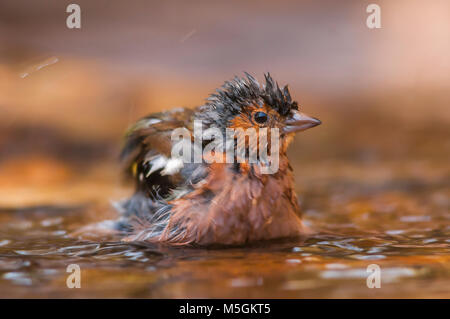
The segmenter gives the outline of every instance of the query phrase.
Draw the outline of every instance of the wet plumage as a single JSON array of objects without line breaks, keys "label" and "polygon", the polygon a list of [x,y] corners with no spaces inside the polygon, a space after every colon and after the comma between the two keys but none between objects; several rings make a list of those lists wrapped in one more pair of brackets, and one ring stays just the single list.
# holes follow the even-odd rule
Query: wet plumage
[{"label": "wet plumage", "polygon": [[[261,85],[248,73],[244,78],[236,78],[227,82],[206,100],[205,104],[195,109],[178,109],[150,115],[140,120],[128,130],[122,156],[126,172],[135,180],[136,190],[132,197],[117,204],[121,216],[115,227],[126,234],[124,240],[159,242],[182,245],[188,244],[207,245],[238,245],[261,240],[301,236],[305,232],[294,188],[293,174],[286,153],[287,148],[295,132],[319,125],[320,121],[298,112],[298,103],[292,100],[287,86],[281,89],[269,74],[265,75],[265,83]],[[172,142],[171,137],[173,129],[185,127],[192,133],[194,120],[200,121],[204,130],[214,127],[220,129],[224,136],[227,128],[255,129],[259,140],[265,132],[261,128],[276,128],[280,130],[279,168],[274,174],[262,174],[262,168],[265,164],[260,158],[255,164],[245,160],[232,163],[209,163],[204,157],[201,163],[184,163],[178,158],[171,157]],[[203,148],[210,141],[203,141]]]}]

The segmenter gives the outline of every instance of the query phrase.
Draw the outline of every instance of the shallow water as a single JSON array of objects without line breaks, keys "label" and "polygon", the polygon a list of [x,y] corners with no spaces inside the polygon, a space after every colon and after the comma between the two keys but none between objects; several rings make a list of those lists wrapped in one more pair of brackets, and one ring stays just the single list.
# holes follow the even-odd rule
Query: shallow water
[{"label": "shallow water", "polygon": [[[322,172],[327,178],[320,178],[315,163],[297,168],[304,173],[298,186],[306,223],[317,233],[304,241],[261,243],[248,247],[215,249],[174,248],[137,243],[122,243],[116,239],[106,237],[94,240],[81,240],[70,236],[71,231],[92,220],[101,220],[107,217],[99,217],[99,211],[115,216],[109,205],[93,203],[82,206],[39,206],[22,209],[12,208],[0,210],[0,297],[191,297],[245,297],[249,298],[270,297],[302,298],[375,297],[450,297],[450,239],[448,179],[418,180],[404,180],[399,176],[390,176],[390,182],[372,182],[374,172],[352,174],[349,170],[359,170],[353,165],[342,164],[333,168],[333,173]],[[70,289],[65,285],[68,274],[65,270],[69,264],[78,264],[81,269],[81,289]],[[369,289],[366,284],[367,268],[371,263],[381,266],[381,288]]]}]

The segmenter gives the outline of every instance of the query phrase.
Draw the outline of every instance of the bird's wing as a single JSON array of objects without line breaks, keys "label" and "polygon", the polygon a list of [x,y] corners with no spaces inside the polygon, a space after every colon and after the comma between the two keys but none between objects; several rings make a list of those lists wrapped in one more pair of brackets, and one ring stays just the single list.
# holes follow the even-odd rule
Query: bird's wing
[{"label": "bird's wing", "polygon": [[177,128],[186,128],[192,132],[194,110],[185,108],[179,108],[170,111],[152,114],[141,119],[129,129],[126,135],[126,141],[121,154],[121,159],[124,164],[126,172],[136,180],[137,191],[160,198],[164,198],[173,194],[173,192],[196,182],[205,173],[201,164],[189,164],[183,163],[181,159],[177,159],[171,158],[172,141],[171,138],[172,131]]}]

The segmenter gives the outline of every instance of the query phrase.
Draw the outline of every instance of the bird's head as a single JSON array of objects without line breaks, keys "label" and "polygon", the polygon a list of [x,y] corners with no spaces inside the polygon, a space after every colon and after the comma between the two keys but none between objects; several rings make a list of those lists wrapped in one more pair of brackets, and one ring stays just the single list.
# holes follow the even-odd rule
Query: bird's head
[{"label": "bird's head", "polygon": [[[224,133],[228,129],[241,129],[246,130],[250,128],[254,129],[259,140],[262,134],[270,134],[270,129],[274,128],[278,129],[280,140],[280,149],[282,152],[286,151],[288,145],[296,133],[321,124],[320,120],[309,116],[299,111],[298,103],[292,99],[287,85],[282,88],[272,78],[269,73],[265,74],[265,84],[260,85],[254,77],[247,73],[245,77],[241,78],[236,77],[232,80],[227,82],[207,99],[207,103],[202,107],[197,119],[200,119],[206,128],[215,127],[221,129]],[[268,130],[260,130],[265,127]]]}]

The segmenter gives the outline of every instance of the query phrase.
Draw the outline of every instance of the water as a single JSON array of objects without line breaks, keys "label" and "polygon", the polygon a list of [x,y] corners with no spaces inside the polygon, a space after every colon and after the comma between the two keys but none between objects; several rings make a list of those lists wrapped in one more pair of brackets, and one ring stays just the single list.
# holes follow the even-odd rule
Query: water
[{"label": "water", "polygon": [[[449,185],[445,180],[417,183],[403,183],[394,177],[389,183],[371,185],[362,181],[322,179],[312,169],[306,170],[303,165],[303,182],[299,188],[308,185],[308,191],[299,190],[306,222],[317,233],[304,241],[267,242],[245,247],[218,249],[173,248],[162,245],[151,245],[143,243],[122,243],[117,238],[107,237],[81,240],[70,235],[78,227],[93,219],[102,220],[98,212],[107,211],[113,216],[113,211],[108,205],[93,203],[79,206],[40,206],[23,209],[0,209],[0,297],[165,297],[169,298],[234,297],[258,298],[265,297],[305,298],[370,297],[449,297],[450,277],[450,230],[447,192]],[[78,264],[81,269],[81,289],[70,289],[65,285],[68,274],[65,270],[69,264]],[[366,284],[367,268],[371,263],[381,266],[381,288],[369,289]],[[409,185],[406,189],[398,185]]]}]

